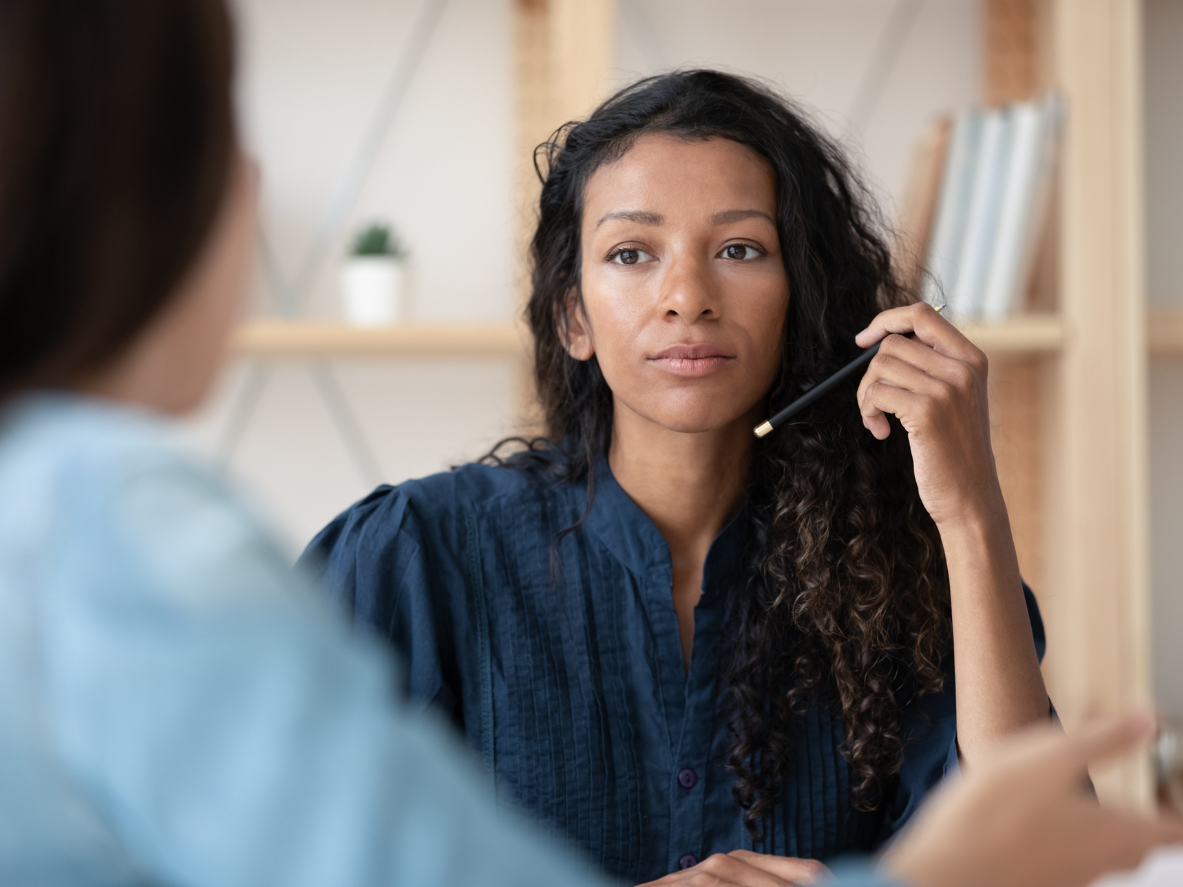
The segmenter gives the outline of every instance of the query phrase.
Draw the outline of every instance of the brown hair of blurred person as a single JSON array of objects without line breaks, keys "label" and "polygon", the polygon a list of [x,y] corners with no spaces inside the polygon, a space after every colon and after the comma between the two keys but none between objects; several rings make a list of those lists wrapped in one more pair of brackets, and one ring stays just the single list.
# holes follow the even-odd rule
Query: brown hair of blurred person
[{"label": "brown hair of blurred person", "polygon": [[30,388],[74,387],[118,358],[168,303],[201,252],[216,221],[234,171],[236,140],[230,87],[233,68],[233,41],[230,19],[222,0],[0,0],[0,399]]}]

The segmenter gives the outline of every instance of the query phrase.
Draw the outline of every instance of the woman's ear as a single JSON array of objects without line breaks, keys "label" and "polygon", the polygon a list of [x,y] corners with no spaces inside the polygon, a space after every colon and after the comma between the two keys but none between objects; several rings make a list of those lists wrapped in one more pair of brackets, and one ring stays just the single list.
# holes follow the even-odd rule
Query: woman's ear
[{"label": "woman's ear", "polygon": [[556,307],[556,323],[563,346],[572,358],[581,361],[589,360],[595,353],[593,337],[576,290],[572,289],[568,294],[562,308]]}]

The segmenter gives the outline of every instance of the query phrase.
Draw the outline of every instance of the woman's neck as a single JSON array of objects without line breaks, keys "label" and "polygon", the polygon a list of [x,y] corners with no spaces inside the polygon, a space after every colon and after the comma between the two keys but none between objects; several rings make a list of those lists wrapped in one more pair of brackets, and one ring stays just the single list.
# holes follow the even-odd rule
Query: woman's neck
[{"label": "woman's neck", "polygon": [[708,546],[739,509],[744,495],[752,451],[752,423],[746,416],[724,428],[698,433],[677,432],[661,427],[625,410],[618,410],[615,420],[609,463],[615,479],[657,526],[671,546],[682,548],[692,541],[705,539]]},{"label": "woman's neck", "polygon": [[673,603],[679,620],[684,666],[688,670],[693,638],[693,611],[701,594],[704,564],[711,542],[734,516],[742,504],[751,461],[753,417],[747,415],[723,428],[699,433],[673,432],[619,406],[614,417],[613,439],[609,455],[609,464],[617,482],[659,529],[670,548],[673,573]]}]

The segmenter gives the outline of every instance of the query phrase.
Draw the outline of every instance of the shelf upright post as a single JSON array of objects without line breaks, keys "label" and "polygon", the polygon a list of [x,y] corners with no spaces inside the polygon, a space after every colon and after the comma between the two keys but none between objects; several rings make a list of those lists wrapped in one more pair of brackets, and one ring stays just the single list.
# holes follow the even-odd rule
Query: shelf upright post
[{"label": "shelf upright post", "polygon": [[[518,161],[515,188],[515,202],[518,225],[518,257],[517,270],[520,304],[523,308],[530,292],[528,247],[537,219],[537,206],[540,184],[534,169],[534,149],[564,123],[587,115],[611,90],[611,70],[615,57],[616,0],[514,0],[516,138]],[[532,376],[532,354],[523,361],[520,371],[521,423],[526,434],[542,431]]]},{"label": "shelf upright post", "polygon": [[[1045,534],[1045,464],[1048,458],[1044,417],[1048,400],[1047,374],[1054,361],[1047,353],[990,354],[989,391],[993,450],[1023,575],[1043,605],[1047,580]],[[984,0],[982,7],[983,59],[983,101],[988,107],[1032,99],[1049,86],[1048,64],[1047,11],[1045,0]],[[1038,275],[1027,305],[1055,295],[1038,291],[1048,284]]]},{"label": "shelf upright post", "polygon": [[[1059,245],[1060,308],[1067,333],[1055,380],[1057,405],[1050,476],[1049,619],[1050,678],[1057,703],[1070,728],[1092,708],[1146,703],[1150,700],[1147,391],[1142,162],[1141,0],[1053,0],[1056,80],[1067,106],[1062,170]],[[1150,805],[1151,785],[1148,760],[1133,759],[1094,776],[1100,796]]]}]

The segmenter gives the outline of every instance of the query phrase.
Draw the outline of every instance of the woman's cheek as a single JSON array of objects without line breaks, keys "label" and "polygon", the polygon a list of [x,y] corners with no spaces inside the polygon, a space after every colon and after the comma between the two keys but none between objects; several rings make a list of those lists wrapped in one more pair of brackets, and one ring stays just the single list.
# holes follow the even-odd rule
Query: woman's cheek
[{"label": "woman's cheek", "polygon": [[628,293],[614,289],[607,292],[601,290],[585,297],[585,309],[594,337],[594,348],[605,376],[610,372],[625,371],[640,355],[632,353],[637,349],[639,318],[637,300]]},{"label": "woman's cheek", "polygon": [[782,288],[775,288],[760,299],[750,301],[751,314],[744,320],[752,339],[767,366],[775,367],[778,363],[789,299]]},{"label": "woman's cheek", "polygon": [[609,387],[614,393],[622,395],[633,390],[638,385],[637,374],[632,362],[628,360],[626,355],[622,355],[616,343],[609,337],[601,337],[597,342],[597,357],[601,371]]}]

